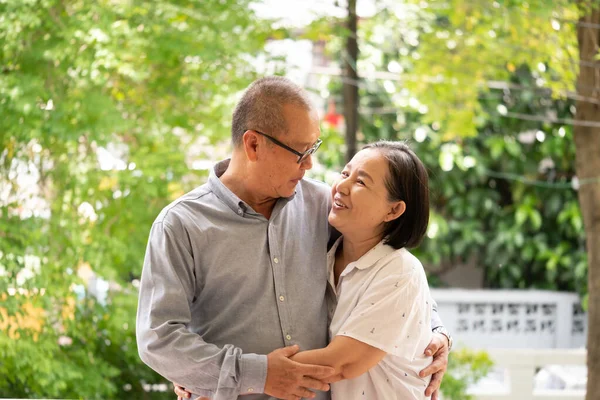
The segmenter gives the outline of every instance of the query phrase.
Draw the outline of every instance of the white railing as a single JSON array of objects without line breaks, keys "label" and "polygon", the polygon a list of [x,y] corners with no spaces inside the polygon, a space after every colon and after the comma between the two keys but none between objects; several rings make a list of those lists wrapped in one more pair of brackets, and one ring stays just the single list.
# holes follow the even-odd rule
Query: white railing
[{"label": "white railing", "polygon": [[505,377],[504,390],[490,393],[479,388],[470,392],[476,400],[548,400],[552,399],[571,400],[585,400],[585,390],[544,390],[534,389],[534,378],[538,368],[554,365],[569,365],[586,366],[586,351],[582,349],[548,349],[544,350],[538,349],[533,350],[523,349],[494,349],[487,350],[494,362],[496,367],[505,368]]},{"label": "white railing", "polygon": [[531,290],[476,290],[454,289],[431,289],[432,296],[438,305],[439,313],[447,329],[452,333],[456,345],[482,349],[501,348],[541,349],[558,348],[585,348],[587,332],[587,318],[581,307],[581,300],[577,294],[560,292]]}]

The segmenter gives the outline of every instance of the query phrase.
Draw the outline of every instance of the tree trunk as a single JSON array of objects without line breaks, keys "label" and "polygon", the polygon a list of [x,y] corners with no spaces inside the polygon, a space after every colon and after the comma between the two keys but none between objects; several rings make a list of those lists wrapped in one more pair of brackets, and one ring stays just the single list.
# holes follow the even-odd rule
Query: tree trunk
[{"label": "tree trunk", "polygon": [[[577,101],[576,120],[578,124],[574,126],[574,136],[576,148],[576,167],[577,175],[581,183],[578,194],[585,228],[588,258],[588,320],[587,357],[588,375],[586,400],[600,400],[600,339],[600,179],[600,106],[590,102]],[[595,10],[590,10],[581,18],[578,27],[578,39],[580,58],[580,70],[577,82],[577,91],[579,95],[594,98],[600,100],[600,61],[595,58],[598,53],[600,41],[600,30],[594,24],[600,24],[600,10],[596,4]],[[580,3],[587,3],[589,8],[592,3],[588,1]],[[586,123],[593,126],[582,126]]]},{"label": "tree trunk", "polygon": [[348,161],[353,157],[356,152],[356,135],[358,128],[358,81],[357,62],[359,53],[357,39],[357,25],[356,0],[348,0],[347,8],[348,14],[347,24],[348,34],[346,41],[345,54],[343,54],[344,76],[343,90],[344,110],[344,114],[346,130],[346,160]]}]

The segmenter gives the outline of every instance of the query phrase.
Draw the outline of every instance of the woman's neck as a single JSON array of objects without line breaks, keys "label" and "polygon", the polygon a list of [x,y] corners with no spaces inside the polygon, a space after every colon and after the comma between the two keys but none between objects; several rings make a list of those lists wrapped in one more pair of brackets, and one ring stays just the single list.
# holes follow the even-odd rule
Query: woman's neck
[{"label": "woman's neck", "polygon": [[352,238],[354,237],[343,235],[342,251],[342,255],[343,259],[346,264],[356,261],[379,243],[382,239],[381,235],[375,235],[370,237]]}]

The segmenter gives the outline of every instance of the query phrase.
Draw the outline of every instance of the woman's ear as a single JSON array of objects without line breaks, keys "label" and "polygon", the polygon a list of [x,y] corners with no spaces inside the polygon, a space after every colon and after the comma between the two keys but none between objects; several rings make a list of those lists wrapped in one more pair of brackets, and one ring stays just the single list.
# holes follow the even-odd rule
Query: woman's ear
[{"label": "woman's ear", "polygon": [[406,210],[406,203],[403,201],[399,201],[391,204],[391,206],[390,210],[384,219],[384,222],[388,222],[396,219],[403,215]]},{"label": "woman's ear", "polygon": [[258,160],[258,139],[257,135],[254,131],[248,130],[243,134],[242,141],[242,145],[247,158],[249,161],[254,162]]}]

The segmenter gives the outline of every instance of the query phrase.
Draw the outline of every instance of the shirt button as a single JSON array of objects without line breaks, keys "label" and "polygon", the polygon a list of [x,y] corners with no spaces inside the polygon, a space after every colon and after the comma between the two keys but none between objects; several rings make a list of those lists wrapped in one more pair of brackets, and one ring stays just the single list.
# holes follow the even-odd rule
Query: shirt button
[{"label": "shirt button", "polygon": [[292,338],[291,335],[287,334],[289,335],[286,335],[286,339],[289,340],[293,339]]},{"label": "shirt button", "polygon": [[275,264],[279,263],[279,259],[278,258],[275,258],[273,259],[274,263],[277,263]]},{"label": "shirt button", "polygon": [[255,390],[253,388],[249,388],[248,387],[247,392],[252,392]]},{"label": "shirt button", "polygon": [[279,295],[279,300],[283,302],[285,299],[285,298],[282,294],[280,297]]}]

